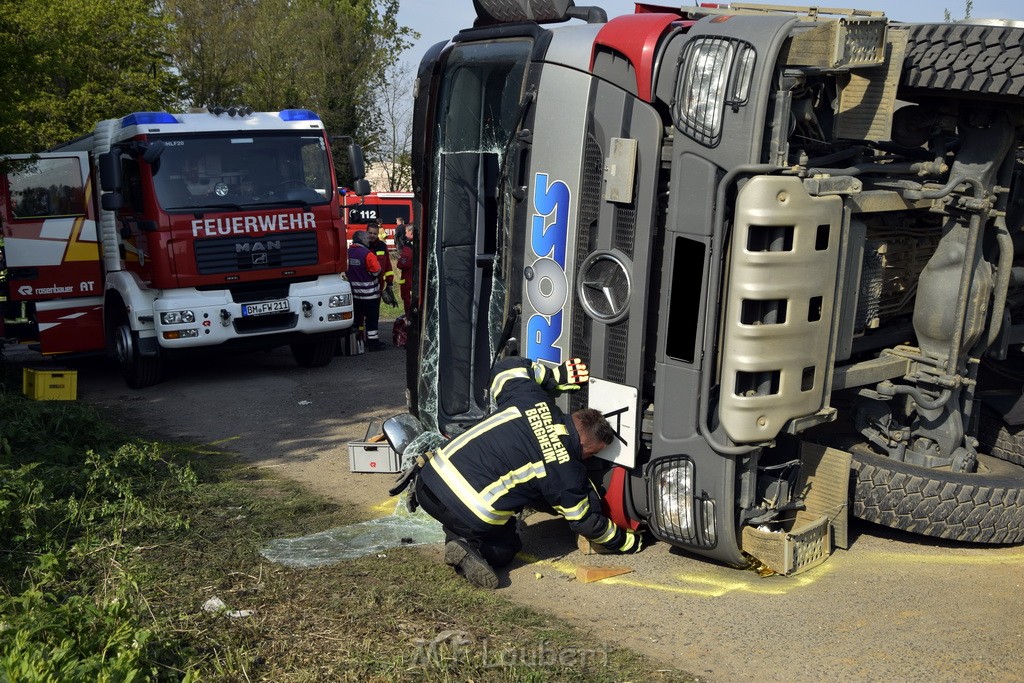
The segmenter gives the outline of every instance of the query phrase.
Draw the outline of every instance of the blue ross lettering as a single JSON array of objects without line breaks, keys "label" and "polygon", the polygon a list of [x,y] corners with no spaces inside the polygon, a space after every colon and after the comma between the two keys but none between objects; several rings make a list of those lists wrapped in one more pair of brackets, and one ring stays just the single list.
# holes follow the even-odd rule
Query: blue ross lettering
[{"label": "blue ross lettering", "polygon": [[[569,188],[564,182],[557,180],[549,184],[549,175],[545,173],[536,173],[534,187],[534,210],[531,229],[530,246],[538,259],[549,258],[564,272],[565,268],[571,195]],[[532,359],[560,363],[562,358],[562,350],[556,345],[562,334],[562,311],[550,316],[536,313],[528,320],[527,341],[527,356]],[[544,310],[547,302],[531,301],[534,310]],[[530,298],[530,288],[526,294]]]},{"label": "blue ross lettering", "polygon": [[[549,256],[564,269],[565,263],[569,204],[570,196],[568,187],[561,181],[556,181],[549,186],[547,174],[537,173],[534,190],[535,202],[535,211],[532,228],[532,248],[537,256]],[[554,214],[550,224],[546,219]]]},{"label": "blue ross lettering", "polygon": [[549,318],[541,315],[533,315],[528,322],[527,341],[527,357],[534,360],[542,360],[561,363],[561,349],[555,345],[561,335],[562,329],[562,311]]}]

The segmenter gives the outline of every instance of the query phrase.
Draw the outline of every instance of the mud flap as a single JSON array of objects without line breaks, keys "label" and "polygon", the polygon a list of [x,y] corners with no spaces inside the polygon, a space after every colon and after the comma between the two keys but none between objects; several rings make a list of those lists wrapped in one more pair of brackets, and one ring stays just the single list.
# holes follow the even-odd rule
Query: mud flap
[{"label": "mud flap", "polygon": [[804,492],[805,509],[798,512],[778,530],[765,530],[749,526],[743,528],[741,539],[742,550],[776,573],[789,576],[803,572],[821,564],[829,557],[834,546],[848,548],[848,520],[851,453],[804,442],[801,446],[802,471],[797,489]]}]

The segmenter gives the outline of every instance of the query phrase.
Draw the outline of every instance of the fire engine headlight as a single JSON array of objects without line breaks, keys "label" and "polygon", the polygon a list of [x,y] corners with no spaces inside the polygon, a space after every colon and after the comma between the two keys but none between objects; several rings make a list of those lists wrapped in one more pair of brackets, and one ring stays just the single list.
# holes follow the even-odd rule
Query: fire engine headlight
[{"label": "fire engine headlight", "polygon": [[649,498],[652,504],[651,524],[657,535],[664,539],[692,546],[711,548],[717,544],[715,502],[705,494],[698,496],[694,494],[695,470],[693,461],[684,455],[658,460],[652,464],[649,480]]},{"label": "fire engine headlight", "polygon": [[183,310],[181,311],[175,311],[161,312],[160,316],[161,324],[166,325],[187,324],[195,322],[195,315],[193,311],[187,310]]},{"label": "fire engine headlight", "polygon": [[340,295],[332,295],[329,300],[329,307],[334,308],[348,306],[352,304],[352,294],[342,294]]},{"label": "fire engine headlight", "polygon": [[756,54],[752,46],[727,39],[715,38],[701,38],[693,41],[687,45],[680,60],[676,93],[676,125],[683,133],[708,146],[717,146],[722,133],[723,115],[727,105],[737,107],[746,103],[753,75]]}]

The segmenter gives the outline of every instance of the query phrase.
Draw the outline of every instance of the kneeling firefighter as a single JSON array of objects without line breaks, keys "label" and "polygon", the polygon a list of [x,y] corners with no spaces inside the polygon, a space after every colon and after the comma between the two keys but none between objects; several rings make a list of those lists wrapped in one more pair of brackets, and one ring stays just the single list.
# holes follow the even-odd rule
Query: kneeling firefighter
[{"label": "kneeling firefighter", "polygon": [[477,587],[496,588],[499,580],[493,569],[509,564],[522,546],[515,515],[528,505],[554,509],[568,521],[572,531],[610,549],[632,554],[642,547],[640,534],[619,527],[601,513],[600,497],[588,478],[584,460],[601,451],[614,437],[614,431],[599,411],[587,407],[566,418],[548,392],[577,389],[589,380],[589,371],[581,359],[573,359],[553,369],[520,357],[509,357],[494,365],[490,390],[498,408],[493,414],[421,460],[401,476],[391,492],[393,496],[414,481],[409,505],[419,505],[442,524],[446,533],[445,562]]}]

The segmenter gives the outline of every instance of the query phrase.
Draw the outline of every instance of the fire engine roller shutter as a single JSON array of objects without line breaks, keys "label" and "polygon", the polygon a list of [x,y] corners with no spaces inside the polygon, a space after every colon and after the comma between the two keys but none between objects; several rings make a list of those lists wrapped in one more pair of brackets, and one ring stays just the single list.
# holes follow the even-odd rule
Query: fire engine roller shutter
[{"label": "fire engine roller shutter", "polygon": [[722,351],[721,422],[730,438],[739,443],[771,441],[789,419],[816,414],[824,405],[832,354],[832,326],[840,252],[843,202],[838,197],[811,197],[800,180],[794,177],[759,176],[750,180],[739,192],[731,252]]},{"label": "fire engine roller shutter", "polygon": [[256,237],[232,237],[195,240],[195,247],[197,272],[202,275],[286,267],[316,265],[318,253],[317,233],[313,231],[292,232]]}]

